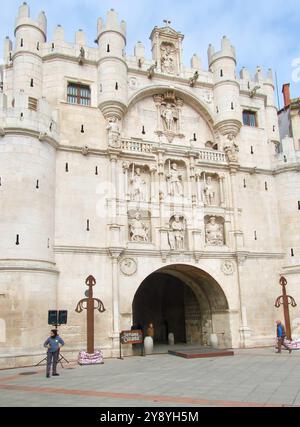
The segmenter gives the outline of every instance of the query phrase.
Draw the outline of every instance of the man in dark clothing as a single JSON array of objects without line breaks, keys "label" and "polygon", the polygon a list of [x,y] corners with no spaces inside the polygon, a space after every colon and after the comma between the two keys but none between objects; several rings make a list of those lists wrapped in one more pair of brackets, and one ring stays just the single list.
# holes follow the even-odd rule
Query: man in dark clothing
[{"label": "man in dark clothing", "polygon": [[284,344],[285,337],[286,339],[286,334],[284,325],[279,320],[275,323],[277,324],[277,337],[278,349],[277,353],[281,353],[281,349],[283,345],[289,352],[290,353],[293,351]]},{"label": "man in dark clothing", "polygon": [[57,330],[53,329],[52,331],[51,329],[51,334],[45,342],[44,345],[48,350],[47,353],[47,360],[46,377],[49,378],[50,376],[50,372],[51,364],[52,362],[52,375],[54,376],[58,376],[60,375],[56,372],[59,355],[60,347],[64,345],[64,341],[58,336]]}]

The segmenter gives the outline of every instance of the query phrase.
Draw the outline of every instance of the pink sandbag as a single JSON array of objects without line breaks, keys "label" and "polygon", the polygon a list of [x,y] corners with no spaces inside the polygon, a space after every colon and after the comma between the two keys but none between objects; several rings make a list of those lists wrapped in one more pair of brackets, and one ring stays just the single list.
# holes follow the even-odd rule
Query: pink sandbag
[{"label": "pink sandbag", "polygon": [[288,348],[289,348],[293,350],[299,350],[300,348],[300,340],[290,341],[286,339],[285,338],[284,343]]},{"label": "pink sandbag", "polygon": [[97,351],[93,354],[89,354],[83,351],[80,352],[78,356],[78,364],[81,365],[87,365],[102,364],[104,363],[103,358],[103,354],[101,350],[99,351]]}]

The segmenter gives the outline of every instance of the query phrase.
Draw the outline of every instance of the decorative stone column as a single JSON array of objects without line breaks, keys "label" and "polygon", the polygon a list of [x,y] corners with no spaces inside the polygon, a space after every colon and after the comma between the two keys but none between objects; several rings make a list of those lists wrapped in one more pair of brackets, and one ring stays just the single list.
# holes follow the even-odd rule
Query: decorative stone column
[{"label": "decorative stone column", "polygon": [[183,100],[180,98],[176,98],[176,103],[178,114],[178,125],[177,133],[181,134],[182,124],[182,108],[184,104]]},{"label": "decorative stone column", "polygon": [[110,248],[109,253],[111,257],[112,263],[112,331],[113,329],[112,338],[112,349],[113,353],[112,356],[116,356],[119,349],[120,320],[119,287],[119,281],[118,260],[120,255],[123,251],[123,248]]},{"label": "decorative stone column", "polygon": [[238,169],[238,165],[236,164],[232,164],[229,166],[230,170],[230,175],[231,191],[234,216],[234,225],[235,245],[235,249],[236,251],[244,249],[243,248],[243,234],[240,230],[239,219],[239,215],[237,203],[236,188],[236,174]]},{"label": "decorative stone column", "polygon": [[201,172],[199,171],[195,174],[196,188],[196,192],[197,196],[198,204],[203,204],[203,198],[201,184]]},{"label": "decorative stone column", "polygon": [[156,174],[158,169],[156,165],[152,165],[150,166],[151,180],[150,184],[151,188],[151,203],[154,203],[158,202],[157,194],[158,194],[157,190],[156,179]]},{"label": "decorative stone column", "polygon": [[123,167],[124,181],[124,197],[126,200],[127,202],[130,198],[130,197],[128,189],[128,176],[130,164],[127,160],[127,162],[123,162],[122,169]]},{"label": "decorative stone column", "polygon": [[221,174],[219,177],[220,195],[220,201],[221,207],[226,207],[225,190],[224,184],[225,176],[226,175]]},{"label": "decorative stone column", "polygon": [[163,186],[164,170],[164,151],[162,150],[158,150],[158,167],[159,187],[159,196],[160,216],[160,227],[164,226],[163,222],[164,218],[164,190]]},{"label": "decorative stone column", "polygon": [[118,155],[119,153],[110,152],[111,172],[111,217],[114,222],[116,220],[115,219],[117,215],[117,168]]},{"label": "decorative stone column", "polygon": [[157,71],[160,72],[161,72],[161,62],[160,45],[160,40],[158,32],[155,36],[156,41],[155,39],[156,48],[155,51],[156,49],[155,55],[157,63]]},{"label": "decorative stone column", "polygon": [[153,96],[154,101],[157,111],[157,124],[156,129],[158,133],[162,131],[162,129],[160,127],[161,119],[160,110],[161,104],[163,100],[163,95],[158,94]]},{"label": "decorative stone column", "polygon": [[238,255],[237,258],[238,284],[240,300],[240,316],[241,320],[240,331],[240,335],[242,347],[244,348],[247,346],[247,342],[248,340],[251,336],[251,332],[252,332],[249,326],[248,327],[247,312],[246,305],[245,307],[244,302],[243,293],[241,285],[241,278],[243,267],[244,264],[247,258],[247,257],[242,255]]}]

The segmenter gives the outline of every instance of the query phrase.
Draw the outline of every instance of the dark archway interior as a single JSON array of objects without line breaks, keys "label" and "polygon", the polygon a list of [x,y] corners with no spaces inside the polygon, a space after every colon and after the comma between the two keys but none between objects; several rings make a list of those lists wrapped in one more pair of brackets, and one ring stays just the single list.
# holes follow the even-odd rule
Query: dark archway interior
[{"label": "dark archway interior", "polygon": [[216,334],[222,338],[223,344],[229,348],[231,347],[231,337],[228,302],[220,285],[206,272],[193,266],[181,264],[176,264],[163,267],[150,275],[142,282],[135,295],[132,308],[133,312],[133,326],[141,325],[146,332],[148,323],[153,323],[155,331],[154,341],[158,343],[167,343],[170,331],[174,334],[176,344],[181,343],[210,346],[210,334]]},{"label": "dark archway interior", "polygon": [[145,331],[149,323],[153,323],[155,331],[154,341],[160,343],[168,343],[168,335],[171,331],[174,334],[176,343],[187,343],[187,322],[189,322],[191,309],[193,310],[193,315],[197,317],[200,322],[200,309],[195,295],[183,281],[174,276],[158,272],[151,275],[142,283],[135,296],[133,303],[133,319],[134,325],[142,325]]}]

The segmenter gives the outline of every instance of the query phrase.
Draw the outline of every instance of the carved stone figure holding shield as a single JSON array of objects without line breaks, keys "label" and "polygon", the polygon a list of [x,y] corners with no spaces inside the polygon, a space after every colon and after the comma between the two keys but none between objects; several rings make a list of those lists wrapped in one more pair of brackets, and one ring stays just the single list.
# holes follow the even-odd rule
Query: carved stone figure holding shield
[{"label": "carved stone figure holding shield", "polygon": [[177,165],[174,161],[172,164],[169,164],[169,172],[167,175],[167,180],[168,194],[171,196],[183,196],[183,192],[182,175],[177,169]]}]

